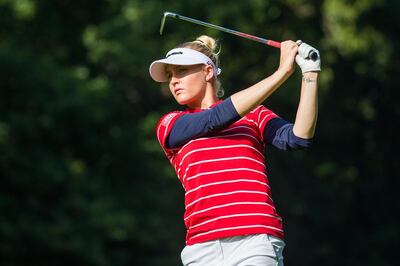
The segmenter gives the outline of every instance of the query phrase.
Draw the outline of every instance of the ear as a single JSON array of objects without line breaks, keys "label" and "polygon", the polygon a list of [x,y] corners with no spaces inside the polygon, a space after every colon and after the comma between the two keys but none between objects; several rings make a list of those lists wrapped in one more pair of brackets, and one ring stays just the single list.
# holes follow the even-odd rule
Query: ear
[{"label": "ear", "polygon": [[205,65],[203,69],[205,75],[206,81],[210,81],[214,76],[213,67],[210,65]]}]

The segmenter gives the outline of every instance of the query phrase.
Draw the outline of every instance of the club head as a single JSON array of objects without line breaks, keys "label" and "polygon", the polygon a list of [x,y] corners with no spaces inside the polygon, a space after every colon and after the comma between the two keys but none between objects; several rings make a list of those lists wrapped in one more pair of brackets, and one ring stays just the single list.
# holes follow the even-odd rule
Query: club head
[{"label": "club head", "polygon": [[176,14],[169,12],[164,12],[161,22],[160,29],[160,34],[161,36],[163,32],[166,19],[168,16],[172,16],[172,17],[176,16]]}]

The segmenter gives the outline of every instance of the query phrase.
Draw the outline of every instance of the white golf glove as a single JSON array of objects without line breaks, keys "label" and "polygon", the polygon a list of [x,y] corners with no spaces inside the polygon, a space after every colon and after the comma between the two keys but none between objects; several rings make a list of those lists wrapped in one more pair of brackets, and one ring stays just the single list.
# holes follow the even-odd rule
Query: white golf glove
[{"label": "white golf glove", "polygon": [[[316,71],[321,71],[321,61],[319,51],[313,47],[299,40],[299,41],[295,42],[299,45],[298,53],[295,58],[296,62],[300,67],[302,71],[303,74],[307,72]],[[318,58],[314,60],[310,58],[310,52],[312,51],[318,54]]]}]

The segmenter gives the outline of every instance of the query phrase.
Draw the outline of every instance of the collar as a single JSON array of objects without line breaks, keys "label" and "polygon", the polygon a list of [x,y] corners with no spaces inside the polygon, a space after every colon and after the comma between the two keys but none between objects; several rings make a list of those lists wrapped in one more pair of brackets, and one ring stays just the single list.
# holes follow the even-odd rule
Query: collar
[{"label": "collar", "polygon": [[203,109],[199,108],[188,108],[185,110],[191,113],[201,112],[212,108],[221,103],[222,103],[223,100],[218,100],[218,101],[207,108]]}]

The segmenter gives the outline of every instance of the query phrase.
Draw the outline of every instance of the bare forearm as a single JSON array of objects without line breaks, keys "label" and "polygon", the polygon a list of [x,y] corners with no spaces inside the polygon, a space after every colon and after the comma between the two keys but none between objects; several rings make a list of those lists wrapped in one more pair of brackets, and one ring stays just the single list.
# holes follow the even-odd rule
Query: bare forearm
[{"label": "bare forearm", "polygon": [[318,72],[308,72],[303,75],[300,100],[293,129],[293,133],[298,137],[305,138],[313,138],[316,126],[318,111],[318,83],[317,85]]},{"label": "bare forearm", "polygon": [[233,104],[239,115],[243,117],[260,104],[274,92],[291,74],[290,72],[278,70],[270,76],[248,88],[238,92],[232,95],[231,98]]}]

